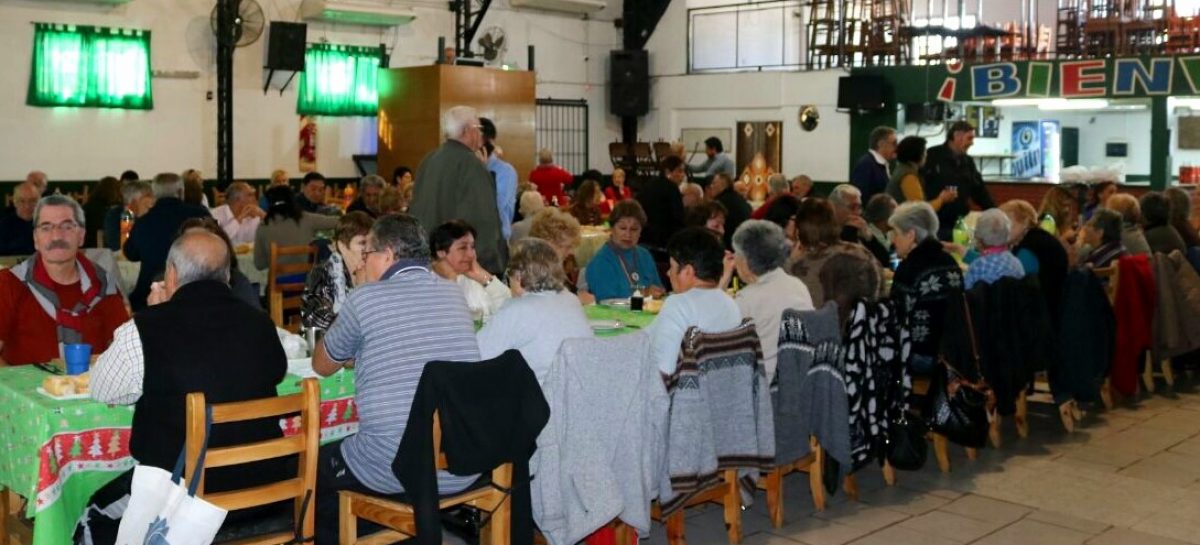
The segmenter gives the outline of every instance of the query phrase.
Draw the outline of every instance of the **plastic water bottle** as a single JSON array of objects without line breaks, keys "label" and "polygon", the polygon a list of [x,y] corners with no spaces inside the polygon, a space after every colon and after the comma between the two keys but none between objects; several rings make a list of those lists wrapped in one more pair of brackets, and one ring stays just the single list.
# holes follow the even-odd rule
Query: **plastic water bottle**
[{"label": "plastic water bottle", "polygon": [[1053,216],[1049,214],[1044,214],[1040,221],[1040,227],[1045,231],[1052,235],[1058,236],[1056,221]]}]

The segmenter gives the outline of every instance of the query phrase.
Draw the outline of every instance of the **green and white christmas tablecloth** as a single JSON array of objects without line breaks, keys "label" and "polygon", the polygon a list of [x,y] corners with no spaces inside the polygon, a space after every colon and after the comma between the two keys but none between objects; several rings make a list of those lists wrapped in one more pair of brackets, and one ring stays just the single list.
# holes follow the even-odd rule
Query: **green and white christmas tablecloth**
[{"label": "green and white christmas tablecloth", "polygon": [[[37,392],[47,373],[32,366],[0,368],[0,484],[28,500],[26,515],[34,520],[33,541],[34,545],[61,545],[70,543],[74,525],[93,493],[121,473],[133,467],[134,461],[129,452],[129,440],[133,406],[109,406],[89,399],[65,401],[55,400]],[[352,435],[357,429],[357,414],[354,404],[353,372],[348,370],[321,380],[322,443]],[[278,389],[280,396],[299,392],[299,377],[288,375]],[[286,433],[297,433],[298,417],[280,421]]]}]

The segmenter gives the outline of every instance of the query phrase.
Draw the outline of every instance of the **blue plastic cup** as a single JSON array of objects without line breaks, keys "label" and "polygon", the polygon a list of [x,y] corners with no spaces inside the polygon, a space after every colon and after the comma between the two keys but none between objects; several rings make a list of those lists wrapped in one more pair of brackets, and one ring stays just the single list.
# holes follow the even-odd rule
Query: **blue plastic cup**
[{"label": "blue plastic cup", "polygon": [[92,348],[90,344],[66,344],[64,347],[64,357],[66,364],[66,370],[68,375],[78,375],[88,372]]}]

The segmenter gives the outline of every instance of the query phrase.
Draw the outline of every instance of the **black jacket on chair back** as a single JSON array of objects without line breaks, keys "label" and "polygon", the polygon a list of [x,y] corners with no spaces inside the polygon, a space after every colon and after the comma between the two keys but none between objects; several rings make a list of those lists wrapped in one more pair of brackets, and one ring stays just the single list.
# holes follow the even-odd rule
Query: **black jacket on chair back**
[{"label": "black jacket on chair back", "polygon": [[[287,372],[287,358],[269,316],[238,299],[226,284],[216,281],[199,281],[182,286],[169,301],[137,311],[134,320],[142,342],[145,367],[142,396],[136,403],[130,441],[131,454],[141,463],[171,471],[186,439],[186,395],[192,392],[204,392],[208,404],[250,400],[277,396],[277,387]],[[243,488],[282,479],[283,459],[206,471],[205,490],[209,492]],[[278,418],[215,425],[208,445],[218,447],[282,437]]]}]

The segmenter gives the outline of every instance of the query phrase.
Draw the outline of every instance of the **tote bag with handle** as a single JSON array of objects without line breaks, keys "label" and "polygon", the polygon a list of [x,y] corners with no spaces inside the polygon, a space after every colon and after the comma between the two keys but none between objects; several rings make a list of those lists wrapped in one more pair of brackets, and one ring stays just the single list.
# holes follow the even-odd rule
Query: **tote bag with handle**
[{"label": "tote bag with handle", "polygon": [[195,472],[186,488],[182,481],[187,446],[182,449],[172,474],[158,467],[140,465],[135,468],[132,480],[129,503],[121,520],[116,541],[117,545],[206,545],[211,544],[226,517],[227,511],[196,497],[195,493],[203,470],[212,418],[212,408],[206,407],[205,438],[198,457]]}]

